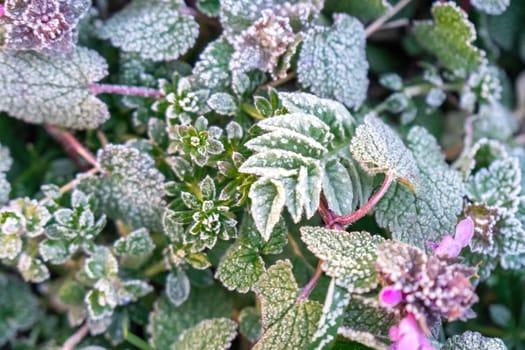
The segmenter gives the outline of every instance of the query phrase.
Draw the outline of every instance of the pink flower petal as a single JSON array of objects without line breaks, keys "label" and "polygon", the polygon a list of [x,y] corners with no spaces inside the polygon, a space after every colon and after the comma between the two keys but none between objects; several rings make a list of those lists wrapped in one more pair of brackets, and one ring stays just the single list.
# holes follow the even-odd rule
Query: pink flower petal
[{"label": "pink flower petal", "polygon": [[449,235],[446,235],[441,242],[438,247],[434,250],[435,255],[441,258],[454,258],[458,256],[462,249],[462,245]]},{"label": "pink flower petal", "polygon": [[2,5],[0,5],[0,17],[3,17],[5,14],[4,6]]},{"label": "pink flower petal", "polygon": [[474,233],[474,224],[473,220],[469,217],[467,217],[459,222],[456,227],[455,232],[455,240],[462,246],[460,247],[465,247],[470,241]]},{"label": "pink flower petal", "polygon": [[392,307],[398,304],[402,299],[402,295],[401,291],[390,286],[391,287],[386,287],[382,289],[379,295],[379,299],[381,303],[385,306],[390,307]]}]

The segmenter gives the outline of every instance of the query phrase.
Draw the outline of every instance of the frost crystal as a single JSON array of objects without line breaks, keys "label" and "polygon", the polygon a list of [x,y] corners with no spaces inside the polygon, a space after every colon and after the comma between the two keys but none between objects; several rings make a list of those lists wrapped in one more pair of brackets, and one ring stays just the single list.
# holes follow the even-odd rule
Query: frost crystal
[{"label": "frost crystal", "polygon": [[10,193],[11,187],[8,181],[7,181],[5,173],[10,169],[12,162],[8,148],[4,147],[0,143],[0,206],[7,201]]},{"label": "frost crystal", "polygon": [[507,350],[507,348],[501,339],[493,338],[483,337],[480,333],[469,331],[467,331],[460,335],[456,335],[447,340],[442,350],[499,350]]},{"label": "frost crystal", "polygon": [[301,84],[310,88],[312,92],[322,97],[335,99],[354,109],[359,108],[366,96],[368,85],[367,75],[369,66],[365,51],[365,37],[363,25],[356,19],[344,14],[336,14],[334,18],[334,25],[330,28],[315,27],[307,33],[303,42],[297,65],[298,79]]},{"label": "frost crystal", "polygon": [[202,321],[194,327],[185,331],[180,335],[178,340],[171,346],[171,350],[191,350],[206,349],[225,350],[230,349],[231,343],[236,336],[237,323],[232,320],[225,318],[216,318]]},{"label": "frost crystal", "polygon": [[42,51],[46,53],[54,53],[59,52],[70,53],[74,51],[77,38],[76,27],[80,19],[87,12],[92,2],[88,0],[6,0],[4,7],[4,15],[0,17],[0,26],[5,28],[4,48],[11,50],[29,50]]},{"label": "frost crystal", "polygon": [[472,0],[472,5],[478,9],[491,15],[499,15],[503,13],[507,9],[510,4],[510,0]]}]

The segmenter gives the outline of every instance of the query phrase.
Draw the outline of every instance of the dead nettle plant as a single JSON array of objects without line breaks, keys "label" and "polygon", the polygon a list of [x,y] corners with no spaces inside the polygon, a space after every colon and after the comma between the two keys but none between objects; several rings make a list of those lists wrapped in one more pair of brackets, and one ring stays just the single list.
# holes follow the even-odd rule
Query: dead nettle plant
[{"label": "dead nettle plant", "polygon": [[[482,48],[474,45],[476,30],[464,10],[450,0],[425,5],[426,20],[410,21],[416,5],[407,0],[341,4],[333,1],[207,0],[184,2],[180,0],[134,0],[104,19],[88,0],[4,0],[0,2],[0,111],[28,123],[41,124],[76,163],[79,173],[66,184],[44,184],[32,198],[10,196],[9,169],[13,166],[9,148],[0,146],[0,344],[46,348],[120,349],[132,345],[140,349],[398,349],[507,349],[502,341],[472,331],[446,339],[441,322],[474,318],[472,307],[478,300],[474,287],[497,267],[515,270],[525,267],[524,192],[522,179],[525,157],[514,136],[518,123],[502,101],[502,73]],[[370,40],[380,46],[382,35],[393,32],[405,36],[418,51],[415,73],[385,72],[372,82],[367,50]],[[451,111],[467,114],[463,147],[445,159],[441,144],[421,119]],[[126,138],[108,137],[101,131],[122,113],[133,120]],[[476,0],[470,10],[496,16],[506,9],[510,1]],[[85,146],[80,131],[98,129],[101,147]],[[42,322],[51,328],[68,323],[69,332],[35,331]],[[372,88],[383,91],[381,100],[368,97]]]}]

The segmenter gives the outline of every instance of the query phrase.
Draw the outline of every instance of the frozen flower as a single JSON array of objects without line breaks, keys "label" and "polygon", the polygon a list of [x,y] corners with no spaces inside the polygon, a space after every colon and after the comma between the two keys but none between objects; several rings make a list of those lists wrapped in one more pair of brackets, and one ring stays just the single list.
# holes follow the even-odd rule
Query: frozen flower
[{"label": "frozen flower", "polygon": [[[470,318],[473,314],[471,307],[478,299],[470,282],[470,277],[474,275],[476,269],[433,255],[429,256],[418,248],[398,242],[385,242],[378,247],[378,257],[376,265],[380,280],[384,287],[380,294],[380,300],[384,305],[398,307],[404,315],[413,314],[424,330],[428,331],[428,326],[437,321],[440,316],[451,320]],[[459,228],[463,230],[463,225]]]},{"label": "frozen flower", "polygon": [[3,42],[5,48],[13,50],[30,50],[56,52],[72,52],[76,44],[77,36],[76,27],[80,19],[89,8],[91,1],[85,0],[6,0],[2,10],[3,14],[0,18],[0,27],[4,27],[5,35]]},{"label": "frozen flower", "polygon": [[393,342],[391,349],[394,350],[436,350],[430,344],[424,333],[420,328],[413,314],[409,314],[399,322],[399,326],[394,326],[390,328],[389,333],[390,338]]},{"label": "frozen flower", "polygon": [[473,220],[469,216],[467,218],[459,222],[456,227],[455,232],[455,236],[446,235],[436,248],[435,247],[434,253],[437,257],[442,258],[456,258],[460,253],[462,248],[468,245],[474,233],[474,224]]}]

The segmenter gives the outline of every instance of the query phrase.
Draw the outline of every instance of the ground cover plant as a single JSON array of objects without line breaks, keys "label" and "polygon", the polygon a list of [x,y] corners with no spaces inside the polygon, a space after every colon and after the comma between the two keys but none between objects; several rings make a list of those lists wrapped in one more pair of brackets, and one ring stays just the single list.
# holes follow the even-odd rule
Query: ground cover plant
[{"label": "ground cover plant", "polygon": [[439,350],[525,349],[525,137],[523,124],[525,112],[525,35],[521,28],[525,15],[525,3],[518,0],[425,1],[355,0],[130,0],[0,0],[0,349],[140,349],[144,350],[251,349],[356,349]]}]

